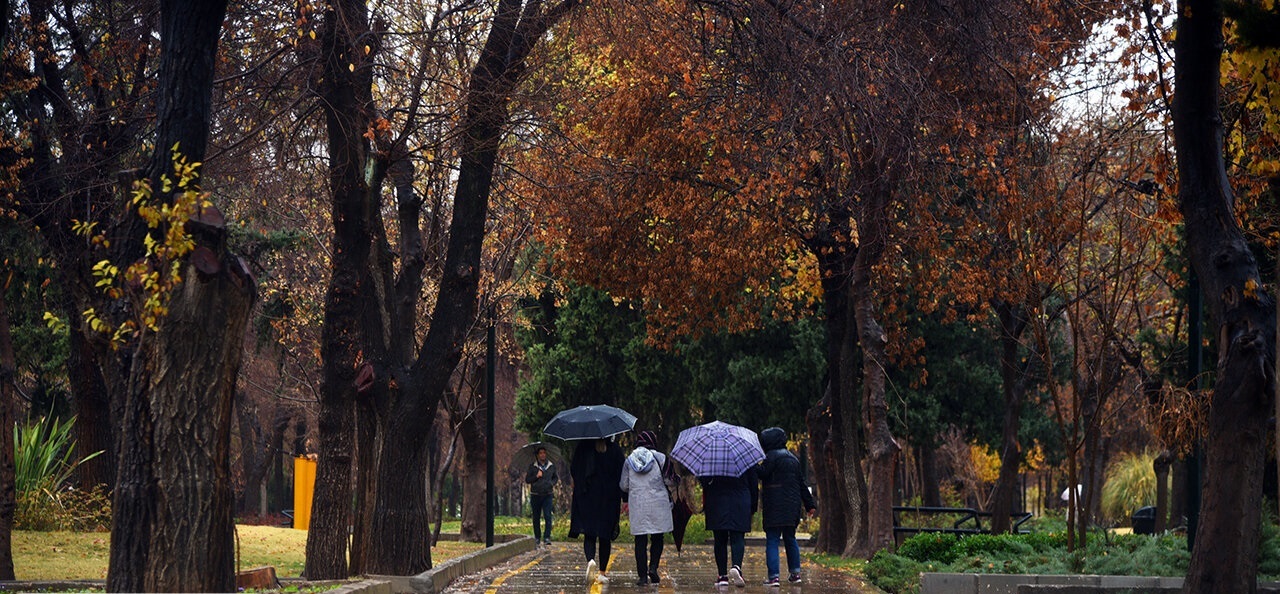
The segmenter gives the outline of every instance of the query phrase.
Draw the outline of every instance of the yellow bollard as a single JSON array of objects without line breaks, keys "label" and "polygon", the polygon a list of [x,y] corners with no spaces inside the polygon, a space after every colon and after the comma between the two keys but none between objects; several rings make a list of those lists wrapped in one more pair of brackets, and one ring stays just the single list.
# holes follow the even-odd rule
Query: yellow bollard
[{"label": "yellow bollard", "polygon": [[308,530],[313,497],[317,461],[304,457],[295,457],[293,483],[294,503],[294,509],[293,528],[301,530]]}]

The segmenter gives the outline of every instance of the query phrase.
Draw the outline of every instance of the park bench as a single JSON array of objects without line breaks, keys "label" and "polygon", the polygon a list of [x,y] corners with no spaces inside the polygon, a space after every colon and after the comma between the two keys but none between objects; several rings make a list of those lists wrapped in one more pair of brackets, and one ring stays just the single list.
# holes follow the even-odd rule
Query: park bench
[{"label": "park bench", "polygon": [[[900,544],[901,540],[912,534],[927,532],[945,533],[961,535],[981,534],[990,533],[990,521],[984,527],[983,518],[990,518],[992,513],[969,508],[922,506],[893,506],[893,526],[895,541]],[[1031,518],[1032,514],[1028,512],[1015,512],[1010,514],[1013,522],[1011,529],[1016,533],[1025,533],[1029,531],[1021,529],[1022,524]],[[950,527],[923,525],[919,521],[921,517],[930,517],[955,518]],[[912,526],[903,526],[900,517],[904,513],[916,519]]]}]

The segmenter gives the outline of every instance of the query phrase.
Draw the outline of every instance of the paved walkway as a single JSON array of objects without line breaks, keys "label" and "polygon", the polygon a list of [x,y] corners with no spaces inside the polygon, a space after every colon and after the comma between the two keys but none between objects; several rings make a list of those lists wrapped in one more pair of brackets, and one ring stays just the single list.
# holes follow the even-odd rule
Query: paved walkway
[{"label": "paved walkway", "polygon": [[464,576],[453,582],[443,594],[558,594],[573,593],[596,594],[641,592],[663,594],[684,593],[761,594],[878,594],[882,591],[861,579],[807,562],[803,566],[804,583],[794,585],[785,583],[785,554],[783,554],[784,582],[780,588],[762,586],[765,573],[764,546],[748,544],[743,569],[747,584],[745,588],[715,586],[716,569],[711,547],[707,545],[689,545],[678,554],[670,543],[664,550],[659,573],[662,579],[658,586],[637,587],[633,543],[621,539],[614,543],[608,574],[612,583],[591,585],[585,582],[585,564],[580,541],[553,544],[519,556],[486,572]]}]

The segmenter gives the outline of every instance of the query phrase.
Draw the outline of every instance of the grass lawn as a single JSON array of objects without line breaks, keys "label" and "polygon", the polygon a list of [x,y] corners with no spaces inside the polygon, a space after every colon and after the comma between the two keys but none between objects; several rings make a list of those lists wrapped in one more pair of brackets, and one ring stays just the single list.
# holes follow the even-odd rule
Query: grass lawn
[{"label": "grass lawn", "polygon": [[[20,580],[101,580],[106,578],[109,549],[109,533],[44,532],[14,531],[12,541],[16,577]],[[307,531],[265,526],[238,525],[239,549],[239,568],[243,570],[263,566],[274,566],[279,577],[298,577],[303,570]],[[483,548],[482,543],[457,542],[441,540],[432,550],[432,560],[434,564]]]}]

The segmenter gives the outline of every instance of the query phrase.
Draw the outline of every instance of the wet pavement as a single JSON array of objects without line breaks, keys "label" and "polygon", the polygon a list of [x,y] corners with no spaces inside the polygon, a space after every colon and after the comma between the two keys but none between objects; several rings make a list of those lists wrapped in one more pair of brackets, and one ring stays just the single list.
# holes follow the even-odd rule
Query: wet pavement
[{"label": "wet pavement", "polygon": [[717,574],[711,545],[688,545],[678,554],[669,543],[664,551],[659,571],[660,585],[637,586],[633,543],[618,540],[614,544],[608,572],[610,583],[590,585],[585,581],[586,566],[580,541],[557,543],[516,557],[485,572],[464,576],[450,584],[443,594],[566,594],[653,593],[662,594],[685,593],[738,594],[882,594],[881,590],[860,578],[822,567],[807,561],[802,566],[803,583],[786,584],[785,553],[783,557],[783,583],[780,588],[762,585],[766,573],[763,545],[748,544],[743,565],[746,588],[714,585]]}]

